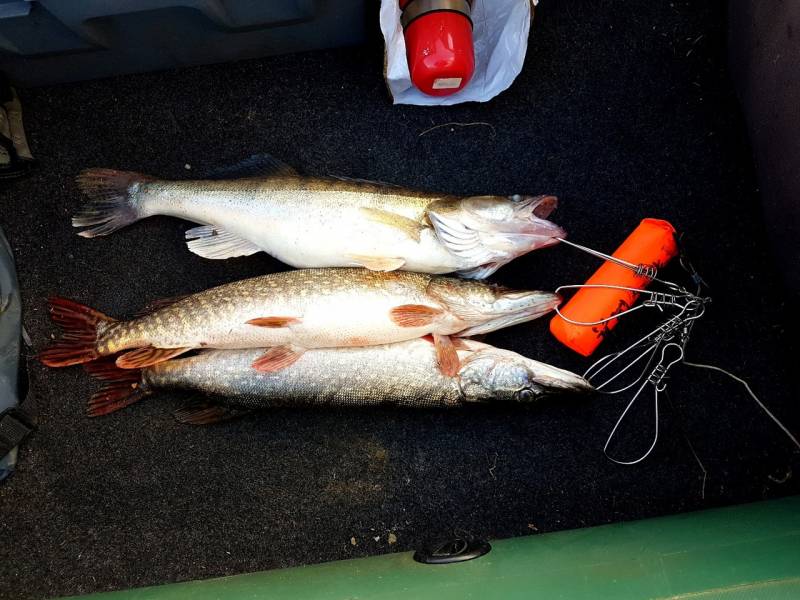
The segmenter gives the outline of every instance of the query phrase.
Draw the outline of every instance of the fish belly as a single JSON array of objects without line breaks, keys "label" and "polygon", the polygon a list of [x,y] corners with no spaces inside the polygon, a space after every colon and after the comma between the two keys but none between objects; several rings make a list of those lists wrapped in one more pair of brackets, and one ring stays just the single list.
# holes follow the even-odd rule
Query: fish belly
[{"label": "fish belly", "polygon": [[[148,201],[148,212],[180,217],[199,223],[218,226],[247,241],[289,265],[298,268],[362,266],[358,258],[382,258],[403,260],[401,269],[429,273],[444,273],[474,267],[449,252],[438,240],[432,228],[425,226],[421,227],[418,241],[401,229],[370,219],[363,209],[370,208],[369,200],[358,194],[306,193],[296,190],[276,190],[247,187],[243,189],[206,189],[195,186],[184,189],[173,187],[153,195]],[[423,213],[416,209],[386,207],[413,220],[421,220]]]},{"label": "fish belly", "polygon": [[334,267],[346,267],[363,266],[364,259],[399,259],[403,261],[401,269],[436,274],[467,268],[463,261],[449,252],[437,239],[434,231],[427,227],[420,230],[419,240],[412,239],[404,232],[387,225],[368,221],[356,210],[344,209],[333,215],[311,210],[301,214],[287,215],[279,219],[239,219],[224,226],[229,230],[248,240],[283,262],[297,268]]}]

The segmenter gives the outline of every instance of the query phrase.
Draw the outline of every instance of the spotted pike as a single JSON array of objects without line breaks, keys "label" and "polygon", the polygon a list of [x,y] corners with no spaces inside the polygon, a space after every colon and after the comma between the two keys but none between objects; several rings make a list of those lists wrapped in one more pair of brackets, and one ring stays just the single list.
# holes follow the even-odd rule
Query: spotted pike
[{"label": "spotted pike", "polygon": [[576,374],[471,340],[457,340],[460,368],[455,377],[445,377],[437,367],[437,359],[433,345],[424,338],[394,344],[366,347],[309,350],[294,364],[278,372],[264,373],[253,370],[250,365],[263,352],[257,349],[204,351],[194,356],[167,361],[143,370],[121,370],[111,363],[101,362],[86,366],[90,374],[106,382],[105,387],[93,395],[86,408],[89,416],[104,415],[129,405],[159,390],[181,389],[200,392],[214,397],[211,401],[178,411],[175,416],[184,423],[203,424],[225,419],[249,410],[288,405],[372,406],[389,404],[407,407],[448,407],[493,401],[529,403],[551,393],[589,391],[593,389],[586,380]]},{"label": "spotted pike", "polygon": [[242,179],[167,181],[136,173],[106,169],[88,169],[77,176],[77,183],[89,200],[71,220],[74,227],[86,227],[79,235],[89,237],[107,235],[135,221],[155,215],[169,215],[202,224],[185,232],[189,249],[202,257],[220,259],[248,255],[263,251],[296,268],[343,267],[360,266],[379,271],[405,270],[436,274],[455,272],[466,278],[484,278],[509,261],[532,250],[557,243],[566,232],[546,219],[558,205],[554,196],[482,196],[464,197],[415,191],[390,185],[358,180],[301,176],[286,166],[266,156],[266,168],[260,169],[261,176]]},{"label": "spotted pike", "polygon": [[142,368],[199,348],[270,348],[253,366],[271,372],[295,362],[306,349],[347,346],[370,346],[434,335],[443,372],[453,374],[458,365],[450,336],[471,336],[530,320],[550,311],[560,302],[555,294],[536,291],[515,291],[481,282],[400,271],[387,273],[352,268],[299,270],[267,275],[235,282],[162,304],[144,316],[121,322],[73,301],[57,298],[50,299],[50,316],[64,331],[63,337],[39,355],[44,364],[55,367],[68,366],[123,352],[115,361],[120,368]]}]

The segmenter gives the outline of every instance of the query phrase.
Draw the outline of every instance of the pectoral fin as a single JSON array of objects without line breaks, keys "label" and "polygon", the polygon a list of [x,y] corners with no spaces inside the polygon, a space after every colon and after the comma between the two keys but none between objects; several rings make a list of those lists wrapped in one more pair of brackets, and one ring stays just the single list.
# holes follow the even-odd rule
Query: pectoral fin
[{"label": "pectoral fin", "polygon": [[491,275],[505,263],[497,262],[492,262],[470,269],[458,271],[457,274],[463,278],[468,279],[483,279]]},{"label": "pectoral fin", "polygon": [[305,350],[289,347],[291,346],[276,346],[266,351],[264,355],[257,359],[251,364],[256,371],[269,373],[279,371],[295,363],[303,354]]},{"label": "pectoral fin", "polygon": [[437,359],[441,373],[448,377],[454,377],[458,374],[460,367],[460,363],[456,348],[449,336],[434,333],[433,336]]},{"label": "pectoral fin", "polygon": [[346,257],[361,266],[374,271],[393,271],[399,269],[405,264],[405,260],[400,258],[381,257],[350,254]]},{"label": "pectoral fin", "polygon": [[116,366],[122,369],[138,369],[150,366],[170,359],[190,351],[193,348],[157,348],[150,346],[141,348],[123,354],[116,359]]},{"label": "pectoral fin", "polygon": [[392,227],[402,232],[414,241],[419,242],[421,233],[424,226],[420,223],[404,216],[385,210],[367,207],[361,207],[361,212],[370,221]]},{"label": "pectoral fin", "polygon": [[457,219],[443,212],[428,210],[428,217],[434,228],[437,238],[451,254],[475,264],[488,263],[494,258],[492,254],[483,244],[479,232],[467,226]]},{"label": "pectoral fin", "polygon": [[278,328],[287,327],[293,324],[301,323],[301,319],[295,317],[281,316],[271,316],[265,317],[257,318],[246,321],[246,323],[254,326],[272,328]]},{"label": "pectoral fin", "polygon": [[435,318],[443,313],[442,309],[424,305],[408,304],[395,307],[390,312],[390,317],[393,323],[402,327],[423,327],[433,324]]}]

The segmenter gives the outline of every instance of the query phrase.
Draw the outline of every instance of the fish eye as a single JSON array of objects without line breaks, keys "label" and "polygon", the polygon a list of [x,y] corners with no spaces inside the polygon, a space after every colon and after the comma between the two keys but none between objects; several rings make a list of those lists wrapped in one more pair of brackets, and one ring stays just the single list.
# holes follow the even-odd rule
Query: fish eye
[{"label": "fish eye", "polygon": [[532,389],[528,388],[523,388],[515,393],[515,400],[522,402],[530,402],[535,399],[535,395]]},{"label": "fish eye", "polygon": [[509,199],[513,202],[521,202],[523,199],[522,195],[518,194],[515,194],[509,197]]}]

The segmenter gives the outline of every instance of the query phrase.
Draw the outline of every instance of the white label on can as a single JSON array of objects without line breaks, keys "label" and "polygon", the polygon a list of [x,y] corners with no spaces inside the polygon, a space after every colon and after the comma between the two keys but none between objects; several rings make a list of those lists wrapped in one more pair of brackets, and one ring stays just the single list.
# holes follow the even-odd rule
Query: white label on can
[{"label": "white label on can", "polygon": [[457,88],[461,86],[462,78],[458,77],[452,78],[443,78],[435,79],[433,83],[433,89],[453,89]]}]

